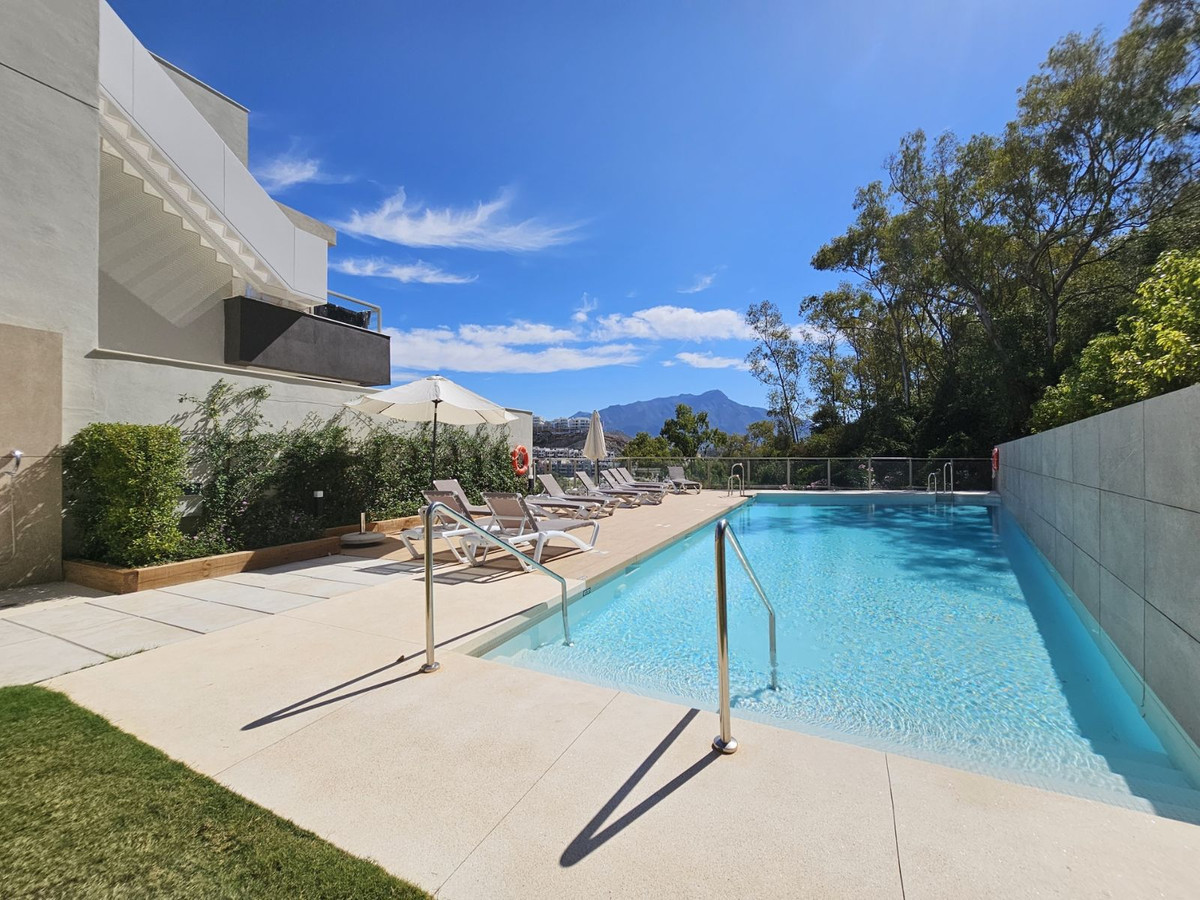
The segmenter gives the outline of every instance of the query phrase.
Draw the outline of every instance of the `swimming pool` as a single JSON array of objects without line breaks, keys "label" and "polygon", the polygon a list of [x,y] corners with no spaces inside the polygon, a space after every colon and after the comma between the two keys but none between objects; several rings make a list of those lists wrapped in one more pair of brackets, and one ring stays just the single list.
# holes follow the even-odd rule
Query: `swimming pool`
[{"label": "swimming pool", "polygon": [[[766,613],[739,566],[729,559],[730,673],[735,715],[1064,789],[1187,806],[1200,799],[1122,685],[1047,567],[1008,512],[997,505],[867,502],[873,498],[818,498],[764,494],[727,515],[778,614],[778,689],[771,689]],[[714,710],[717,694],[712,531],[707,526],[605,582],[571,605],[573,646],[563,646],[560,621],[551,617],[521,631],[487,653],[487,658]]]}]

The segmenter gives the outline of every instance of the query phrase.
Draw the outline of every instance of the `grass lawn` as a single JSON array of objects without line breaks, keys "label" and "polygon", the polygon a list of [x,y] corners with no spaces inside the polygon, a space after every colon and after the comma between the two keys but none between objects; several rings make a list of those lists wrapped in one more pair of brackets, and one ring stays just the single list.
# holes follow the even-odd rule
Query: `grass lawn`
[{"label": "grass lawn", "polygon": [[255,898],[424,898],[428,895],[368,862],[348,854],[176,762],[56,693],[39,687],[0,687],[0,896],[6,898]]}]

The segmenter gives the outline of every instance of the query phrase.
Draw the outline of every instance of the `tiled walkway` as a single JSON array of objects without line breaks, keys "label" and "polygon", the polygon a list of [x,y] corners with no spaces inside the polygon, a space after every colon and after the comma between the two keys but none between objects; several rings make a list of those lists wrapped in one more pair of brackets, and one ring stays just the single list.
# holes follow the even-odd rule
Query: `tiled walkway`
[{"label": "tiled walkway", "polygon": [[111,595],[67,583],[0,591],[0,685],[36,682],[84,667],[188,639],[374,585],[380,585],[412,573],[414,566],[400,562],[338,555],[282,566],[272,569],[122,595]]}]

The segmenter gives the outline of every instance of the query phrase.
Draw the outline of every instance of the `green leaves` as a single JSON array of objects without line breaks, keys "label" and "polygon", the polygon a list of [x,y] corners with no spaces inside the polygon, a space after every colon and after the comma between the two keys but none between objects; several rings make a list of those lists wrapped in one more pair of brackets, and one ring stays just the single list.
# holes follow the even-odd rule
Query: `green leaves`
[{"label": "green leaves", "polygon": [[184,474],[184,452],[177,427],[96,422],[79,431],[63,450],[63,473],[65,502],[76,522],[82,554],[88,558],[124,566],[142,566],[166,561],[179,555],[182,539],[177,511]]}]

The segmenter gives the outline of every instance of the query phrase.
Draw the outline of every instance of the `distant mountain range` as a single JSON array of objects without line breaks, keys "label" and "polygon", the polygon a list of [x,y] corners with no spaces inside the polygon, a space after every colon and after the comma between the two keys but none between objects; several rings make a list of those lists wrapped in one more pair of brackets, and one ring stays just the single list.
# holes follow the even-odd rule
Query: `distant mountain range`
[{"label": "distant mountain range", "polygon": [[[632,436],[643,430],[652,435],[658,435],[664,421],[673,417],[678,404],[687,404],[696,412],[707,412],[709,425],[729,433],[744,433],[750,423],[769,418],[767,409],[743,405],[732,400],[719,390],[712,390],[699,395],[685,394],[611,406],[599,410],[605,431],[619,431]],[[591,416],[591,410],[576,412],[575,416]]]}]

